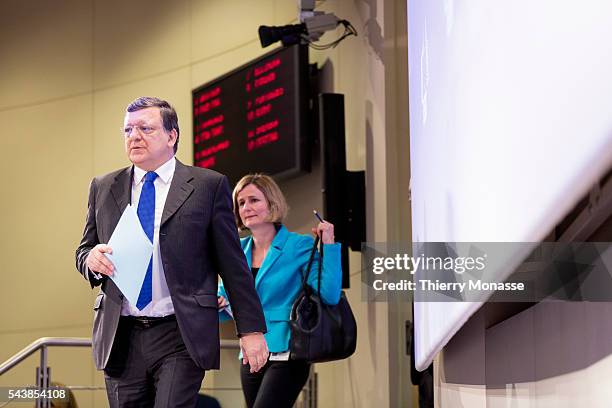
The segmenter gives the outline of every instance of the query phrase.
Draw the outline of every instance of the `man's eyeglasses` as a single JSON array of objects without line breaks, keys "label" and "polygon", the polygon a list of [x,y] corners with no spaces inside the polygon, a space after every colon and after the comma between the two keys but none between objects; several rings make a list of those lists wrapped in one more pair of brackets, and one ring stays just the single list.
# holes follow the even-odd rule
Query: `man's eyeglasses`
[{"label": "man's eyeglasses", "polygon": [[140,135],[149,135],[155,132],[157,129],[156,127],[144,125],[139,125],[141,126],[127,126],[123,128],[124,137],[127,138],[131,137],[132,134],[134,130],[138,131]]}]

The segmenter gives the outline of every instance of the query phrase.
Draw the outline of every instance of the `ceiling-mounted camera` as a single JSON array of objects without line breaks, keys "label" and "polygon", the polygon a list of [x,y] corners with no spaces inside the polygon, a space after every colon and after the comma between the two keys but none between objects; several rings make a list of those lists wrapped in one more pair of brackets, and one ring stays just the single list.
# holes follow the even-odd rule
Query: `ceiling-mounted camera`
[{"label": "ceiling-mounted camera", "polygon": [[[341,41],[348,36],[358,34],[353,26],[346,20],[341,20],[332,13],[327,13],[314,10],[315,4],[315,0],[298,0],[298,16],[300,24],[280,26],[260,26],[258,30],[260,40],[262,47],[266,47],[276,42],[280,41],[284,47],[300,43],[306,43],[316,49],[326,49],[335,47]],[[329,44],[315,44],[325,32],[336,29],[339,24],[344,25],[345,31],[341,37]]]}]

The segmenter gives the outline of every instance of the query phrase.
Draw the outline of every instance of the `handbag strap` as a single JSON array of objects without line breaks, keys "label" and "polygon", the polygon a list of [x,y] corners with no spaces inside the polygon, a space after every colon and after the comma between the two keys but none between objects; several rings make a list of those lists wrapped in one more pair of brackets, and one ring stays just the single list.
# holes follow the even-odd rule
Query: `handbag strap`
[{"label": "handbag strap", "polygon": [[314,259],[315,253],[320,242],[320,259],[318,270],[318,294],[320,298],[320,288],[321,270],[323,251],[323,246],[322,241],[320,241],[320,237],[317,235],[314,241],[313,247],[312,247],[309,258],[306,268],[305,272],[306,273],[302,272],[302,287],[306,294],[311,293],[307,283]]},{"label": "handbag strap", "polygon": [[[319,242],[319,251],[320,253],[318,267],[318,289],[317,291],[319,299],[321,298],[320,290],[321,288],[321,277],[322,273],[323,257],[323,243],[322,238]],[[314,247],[315,245],[316,247],[316,241],[315,243]]]}]

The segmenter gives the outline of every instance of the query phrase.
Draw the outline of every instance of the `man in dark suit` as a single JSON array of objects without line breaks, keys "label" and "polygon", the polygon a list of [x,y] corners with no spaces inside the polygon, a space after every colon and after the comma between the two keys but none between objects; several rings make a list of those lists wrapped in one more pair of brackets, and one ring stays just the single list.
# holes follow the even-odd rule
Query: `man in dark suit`
[{"label": "man in dark suit", "polygon": [[[124,124],[125,148],[132,166],[93,179],[90,187],[87,218],[83,237],[76,253],[77,268],[92,287],[101,286],[94,305],[93,349],[96,368],[104,370],[110,407],[194,407],[205,370],[219,368],[219,341],[217,299],[217,273],[221,276],[232,300],[233,311],[242,349],[253,371],[257,371],[267,362],[268,350],[263,335],[266,330],[262,309],[240,245],[233,217],[230,187],[226,177],[213,171],[184,165],[174,158],[180,137],[176,111],[167,102],[157,98],[140,97],[128,106]],[[109,277],[115,273],[113,264],[104,254],[113,252],[107,244],[123,211],[130,202],[136,208],[141,225],[153,245],[153,251],[138,300],[135,305],[128,301]]]}]

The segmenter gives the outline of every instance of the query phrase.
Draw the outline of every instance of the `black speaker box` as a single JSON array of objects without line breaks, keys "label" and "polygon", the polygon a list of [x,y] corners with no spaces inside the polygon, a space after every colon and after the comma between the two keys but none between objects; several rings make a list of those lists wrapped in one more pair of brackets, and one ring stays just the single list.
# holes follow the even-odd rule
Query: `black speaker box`
[{"label": "black speaker box", "polygon": [[319,136],[321,149],[322,171],[323,210],[325,219],[334,224],[336,241],[342,242],[343,278],[343,287],[349,287],[348,254],[348,247],[356,251],[361,251],[361,244],[365,239],[365,175],[363,171],[351,172],[346,170],[345,128],[344,113],[344,94],[319,94]]}]

